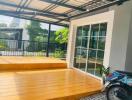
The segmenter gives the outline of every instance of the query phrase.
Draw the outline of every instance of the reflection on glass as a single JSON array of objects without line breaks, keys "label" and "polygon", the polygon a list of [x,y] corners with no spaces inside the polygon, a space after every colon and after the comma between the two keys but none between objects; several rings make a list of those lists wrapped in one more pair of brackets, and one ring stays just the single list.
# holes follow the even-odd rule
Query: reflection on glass
[{"label": "reflection on glass", "polygon": [[100,25],[100,29],[99,36],[106,36],[107,27],[107,23],[103,23],[101,24]]},{"label": "reflection on glass", "polygon": [[92,74],[100,77],[102,74],[102,69],[104,56],[105,42],[107,26],[107,23],[103,23],[99,24],[95,24],[90,26],[90,25],[78,27],[77,30],[76,46],[75,53],[74,66],[79,69],[85,71],[86,71]]},{"label": "reflection on glass", "polygon": [[76,47],[81,47],[81,42],[82,38],[81,37],[77,37],[76,42]]},{"label": "reflection on glass", "polygon": [[98,45],[98,49],[100,49],[104,50],[105,48],[105,37],[99,37]]},{"label": "reflection on glass", "polygon": [[101,64],[103,64],[103,59],[98,59],[97,58],[96,63]]},{"label": "reflection on glass", "polygon": [[88,38],[86,37],[82,37],[82,47],[88,48],[87,47]]},{"label": "reflection on glass", "polygon": [[96,59],[96,50],[89,50],[88,53],[88,60],[93,61],[97,60]]},{"label": "reflection on glass", "polygon": [[79,68],[84,71],[85,71],[86,63],[86,58],[80,58],[80,67]]},{"label": "reflection on glass", "polygon": [[79,60],[78,58],[74,58],[74,67],[79,68],[80,65]]},{"label": "reflection on glass", "polygon": [[99,59],[103,60],[104,56],[104,51],[102,51],[98,50],[97,55],[97,59]]},{"label": "reflection on glass", "polygon": [[87,72],[92,73],[90,74],[94,74],[95,67],[95,63],[91,62],[88,61],[87,68]]},{"label": "reflection on glass", "polygon": [[87,56],[87,50],[82,48],[81,51],[81,56],[82,58],[86,58]]},{"label": "reflection on glass", "polygon": [[91,36],[98,36],[99,28],[99,24],[94,24],[96,25],[92,25],[91,28]]},{"label": "reflection on glass", "polygon": [[89,48],[97,49],[97,39],[99,38],[95,37],[90,37],[90,41]]},{"label": "reflection on glass", "polygon": [[83,26],[83,31],[82,36],[88,36],[89,34],[89,25],[85,25],[87,26]]},{"label": "reflection on glass", "polygon": [[81,56],[81,49],[80,48],[76,48],[75,51],[75,57],[78,58]]},{"label": "reflection on glass", "polygon": [[77,36],[82,36],[82,27],[78,27],[77,30]]},{"label": "reflection on glass", "polygon": [[102,69],[103,65],[100,64],[96,64],[95,75],[101,77],[102,75]]}]

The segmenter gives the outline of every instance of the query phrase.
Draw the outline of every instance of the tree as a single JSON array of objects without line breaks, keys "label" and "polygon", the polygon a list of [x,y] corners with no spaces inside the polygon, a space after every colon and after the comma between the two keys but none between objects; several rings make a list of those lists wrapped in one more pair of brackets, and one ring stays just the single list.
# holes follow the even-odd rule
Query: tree
[{"label": "tree", "polygon": [[61,44],[67,43],[68,39],[68,37],[69,29],[67,28],[63,28],[59,30],[58,30],[55,32],[56,38],[55,37],[56,42],[60,43]]},{"label": "tree", "polygon": [[41,28],[41,24],[39,22],[35,21],[31,21],[30,25],[27,26],[28,33],[29,35],[30,41],[35,41],[35,38],[38,36],[44,36],[44,31],[45,33],[44,29]]},{"label": "tree", "polygon": [[[39,22],[35,21],[31,21],[30,25],[27,26],[28,33],[29,35],[30,43],[28,47],[28,51],[41,51],[45,48],[43,48],[43,44],[39,42],[46,42],[46,40],[45,36],[47,33],[47,31],[41,28],[41,24]],[[37,41],[35,42],[30,42],[32,41]]]},{"label": "tree", "polygon": [[57,30],[55,33],[55,40],[59,45],[59,47],[55,50],[54,57],[59,58],[65,58],[65,52],[66,54],[65,49],[65,47],[67,43],[68,39],[68,32],[69,32],[68,28],[64,28]]}]

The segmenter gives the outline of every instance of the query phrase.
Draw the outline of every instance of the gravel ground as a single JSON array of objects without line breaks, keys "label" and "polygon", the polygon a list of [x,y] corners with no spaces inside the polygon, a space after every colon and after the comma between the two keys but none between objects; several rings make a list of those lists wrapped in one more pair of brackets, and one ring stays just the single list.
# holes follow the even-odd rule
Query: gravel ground
[{"label": "gravel ground", "polygon": [[107,100],[106,97],[105,93],[103,93],[105,92],[93,95],[79,99],[82,100]]}]

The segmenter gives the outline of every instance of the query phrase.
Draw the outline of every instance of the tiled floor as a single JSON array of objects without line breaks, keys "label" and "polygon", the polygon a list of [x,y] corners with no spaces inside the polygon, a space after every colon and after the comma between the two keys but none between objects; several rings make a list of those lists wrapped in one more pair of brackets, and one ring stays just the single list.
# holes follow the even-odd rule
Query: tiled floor
[{"label": "tiled floor", "polygon": [[105,93],[103,92],[104,93],[99,93],[94,95],[82,98],[81,100],[107,100],[106,97]]}]

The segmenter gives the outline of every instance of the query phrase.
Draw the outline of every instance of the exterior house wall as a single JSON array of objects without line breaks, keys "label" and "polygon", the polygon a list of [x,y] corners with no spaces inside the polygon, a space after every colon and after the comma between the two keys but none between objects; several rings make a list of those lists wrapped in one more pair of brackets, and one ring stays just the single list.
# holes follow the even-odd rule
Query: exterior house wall
[{"label": "exterior house wall", "polygon": [[[129,44],[128,45],[128,41],[132,41],[129,36],[130,25],[131,15],[132,1],[128,1],[130,2],[125,2],[123,5],[117,6],[112,7],[110,10],[114,10],[115,11],[114,18],[114,22],[112,36],[112,40],[110,54],[110,58],[109,65],[111,69],[111,71],[116,70],[125,70],[125,65],[127,61],[125,60],[129,60],[131,59],[126,59],[126,57],[128,58],[130,57],[127,57],[127,52],[128,52],[130,51],[126,49],[131,49],[127,46],[130,45],[132,42]],[[132,63],[132,60],[131,61]]]},{"label": "exterior house wall", "polygon": [[110,7],[109,10],[109,11],[102,13],[90,16],[79,18],[80,19],[71,20],[70,27],[70,31],[68,45],[68,50],[67,59],[68,65],[69,67],[73,67],[74,58],[74,54],[76,37],[76,30],[77,26],[81,26],[85,25],[94,24],[105,22],[107,22],[107,32],[105,48],[104,58],[103,65],[106,67],[110,67],[111,71],[116,70],[121,70],[132,71],[132,33],[132,0],[125,2],[123,5]]},{"label": "exterior house wall", "polygon": [[22,20],[19,22],[21,22],[19,27],[23,28],[22,39],[23,40],[29,40],[28,30],[26,28],[29,23],[29,21],[24,19],[20,19]]},{"label": "exterior house wall", "polygon": [[113,25],[114,15],[114,11],[110,11],[106,12],[94,15],[87,17],[82,18],[74,20],[71,20],[70,27],[70,31],[68,45],[69,43],[68,47],[67,62],[69,63],[68,65],[69,67],[73,67],[74,55],[75,46],[76,36],[76,30],[77,26],[81,26],[85,25],[94,24],[100,23],[107,22],[107,30],[106,43],[105,50],[104,61],[104,65],[107,67],[109,63],[110,52],[111,42],[112,31]]},{"label": "exterior house wall", "polygon": [[132,7],[131,10],[131,17],[129,30],[128,43],[127,48],[126,61],[125,66],[125,70],[128,71],[132,72]]}]

